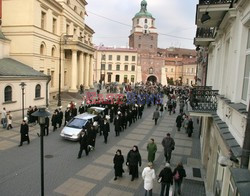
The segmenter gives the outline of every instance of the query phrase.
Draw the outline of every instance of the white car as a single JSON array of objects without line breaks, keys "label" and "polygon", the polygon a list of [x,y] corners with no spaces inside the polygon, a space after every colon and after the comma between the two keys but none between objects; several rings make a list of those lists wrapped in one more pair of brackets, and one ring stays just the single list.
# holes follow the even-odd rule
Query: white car
[{"label": "white car", "polygon": [[103,114],[105,109],[106,108],[100,107],[93,107],[95,106],[91,107],[87,109],[88,113],[93,114],[99,114],[99,113]]},{"label": "white car", "polygon": [[80,133],[83,128],[87,125],[87,123],[93,122],[95,121],[97,116],[93,114],[85,113],[78,115],[71,119],[68,123],[62,130],[60,134],[60,135],[62,138],[70,140],[75,141],[79,140],[80,136]]}]

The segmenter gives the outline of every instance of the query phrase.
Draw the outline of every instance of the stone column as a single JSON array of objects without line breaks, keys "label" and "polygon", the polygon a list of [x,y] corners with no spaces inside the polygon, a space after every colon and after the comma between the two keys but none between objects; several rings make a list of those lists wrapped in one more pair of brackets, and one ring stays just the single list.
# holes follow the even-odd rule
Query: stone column
[{"label": "stone column", "polygon": [[78,74],[79,78],[79,82],[78,86],[79,86],[84,83],[83,77],[84,78],[83,76],[84,72],[84,56],[83,52],[81,52],[79,58],[79,71],[78,69],[79,73]]},{"label": "stone column", "polygon": [[85,54],[84,57],[85,55],[85,59],[84,66],[85,64],[84,69],[84,75],[85,73],[84,77],[84,81],[85,89],[89,89],[89,66],[90,58],[89,54]]},{"label": "stone column", "polygon": [[78,73],[77,68],[77,52],[76,50],[72,50],[72,58],[71,73],[71,86],[69,90],[69,92],[77,92],[77,77]]},{"label": "stone column", "polygon": [[89,84],[90,88],[94,88],[93,81],[93,55],[90,56],[89,72]]}]

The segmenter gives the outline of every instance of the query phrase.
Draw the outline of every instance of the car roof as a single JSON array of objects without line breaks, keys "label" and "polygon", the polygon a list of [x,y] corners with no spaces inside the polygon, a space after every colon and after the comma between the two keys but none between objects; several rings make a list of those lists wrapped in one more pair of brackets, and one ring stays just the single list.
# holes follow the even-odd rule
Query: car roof
[{"label": "car roof", "polygon": [[83,119],[86,120],[91,119],[97,116],[97,115],[87,113],[83,113],[83,114],[78,115],[73,118]]},{"label": "car roof", "polygon": [[90,107],[91,109],[100,110],[102,111],[106,109],[102,107]]}]

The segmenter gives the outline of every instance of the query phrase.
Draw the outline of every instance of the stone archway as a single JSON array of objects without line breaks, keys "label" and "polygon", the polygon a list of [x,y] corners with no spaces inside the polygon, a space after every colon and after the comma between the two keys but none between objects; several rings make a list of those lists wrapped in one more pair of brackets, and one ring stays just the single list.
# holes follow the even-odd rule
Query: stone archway
[{"label": "stone archway", "polygon": [[148,77],[147,80],[148,81],[155,83],[157,82],[157,77],[153,75],[152,75]]}]

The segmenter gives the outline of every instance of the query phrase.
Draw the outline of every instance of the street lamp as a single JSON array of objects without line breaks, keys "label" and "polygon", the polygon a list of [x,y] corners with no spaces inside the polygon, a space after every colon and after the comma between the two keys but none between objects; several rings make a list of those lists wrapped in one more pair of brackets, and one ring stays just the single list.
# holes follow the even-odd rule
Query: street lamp
[{"label": "street lamp", "polygon": [[39,108],[37,111],[31,114],[33,116],[38,117],[38,122],[40,126],[40,152],[41,168],[41,196],[44,196],[44,148],[43,139],[45,127],[45,118],[51,115],[50,114],[50,113],[45,110],[47,109],[43,108]]},{"label": "street lamp", "polygon": [[19,84],[21,86],[22,92],[22,119],[24,119],[24,89],[26,85],[26,83],[22,82]]}]

